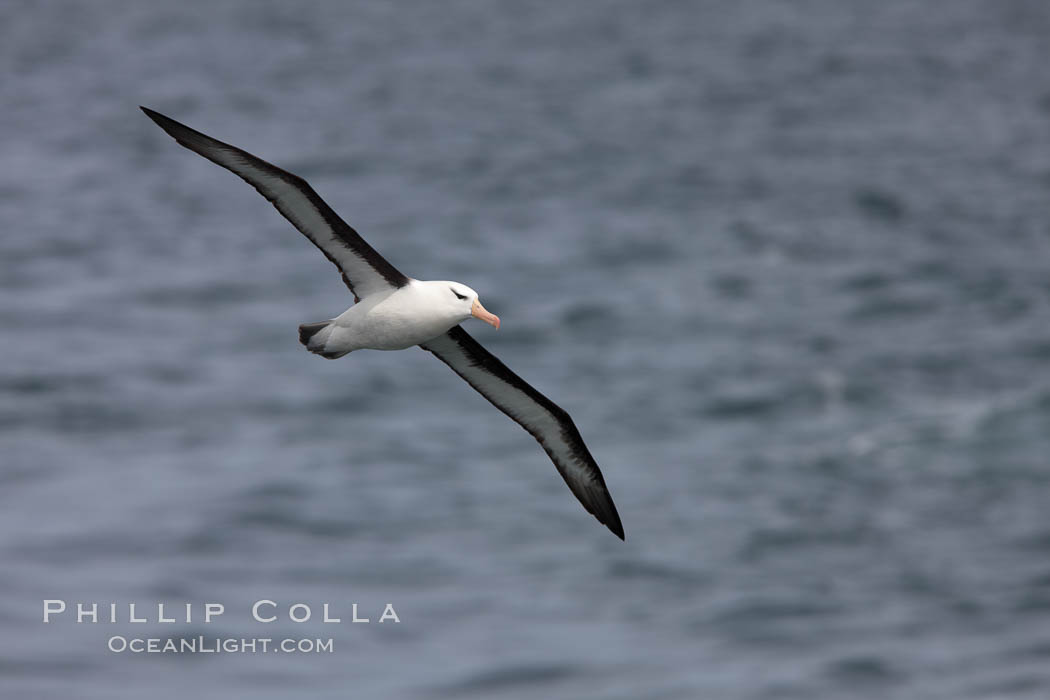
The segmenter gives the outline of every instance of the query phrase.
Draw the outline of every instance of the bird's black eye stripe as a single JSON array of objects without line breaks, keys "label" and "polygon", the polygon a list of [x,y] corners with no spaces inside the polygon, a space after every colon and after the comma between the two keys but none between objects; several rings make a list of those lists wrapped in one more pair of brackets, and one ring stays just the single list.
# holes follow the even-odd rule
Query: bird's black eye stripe
[{"label": "bird's black eye stripe", "polygon": [[468,298],[469,297],[459,294],[455,289],[451,288],[450,289],[456,297],[460,300],[464,300]]}]

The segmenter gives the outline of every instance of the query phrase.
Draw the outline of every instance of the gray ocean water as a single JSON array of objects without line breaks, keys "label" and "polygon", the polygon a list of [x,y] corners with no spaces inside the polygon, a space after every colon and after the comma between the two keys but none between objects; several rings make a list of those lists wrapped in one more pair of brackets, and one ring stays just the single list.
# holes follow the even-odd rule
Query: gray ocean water
[{"label": "gray ocean water", "polygon": [[[214,3],[0,3],[0,695],[5,698],[804,698],[1050,698],[1050,12],[1044,2],[925,2],[295,3],[234,1]],[[459,280],[477,289],[504,328],[469,327],[496,355],[572,413],[608,481],[628,534],[622,544],[578,506],[537,444],[424,351],[362,352],[328,363],[298,346],[296,325],[337,315],[351,302],[334,268],[247,184],[177,145],[138,112],[142,103],[301,174],[386,257],[412,277]],[[108,651],[111,636],[332,638],[333,653],[159,654]],[[192,603],[192,623],[42,624],[43,599],[141,605]],[[253,601],[277,602],[278,622],[252,622]],[[314,618],[296,625],[284,613],[292,603],[310,604]],[[227,606],[210,625],[198,620],[206,602]],[[325,601],[343,624],[318,622]],[[377,624],[387,602],[402,621]],[[371,624],[349,623],[352,602]]]}]

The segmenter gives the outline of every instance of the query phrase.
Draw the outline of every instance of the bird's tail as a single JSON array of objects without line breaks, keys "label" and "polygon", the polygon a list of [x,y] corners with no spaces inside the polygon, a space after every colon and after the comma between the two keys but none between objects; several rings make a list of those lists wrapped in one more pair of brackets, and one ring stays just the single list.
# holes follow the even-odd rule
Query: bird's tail
[{"label": "bird's tail", "polygon": [[345,355],[349,351],[330,352],[325,349],[332,330],[332,320],[327,321],[303,324],[299,326],[299,341],[311,352],[317,354],[328,359],[336,359]]}]

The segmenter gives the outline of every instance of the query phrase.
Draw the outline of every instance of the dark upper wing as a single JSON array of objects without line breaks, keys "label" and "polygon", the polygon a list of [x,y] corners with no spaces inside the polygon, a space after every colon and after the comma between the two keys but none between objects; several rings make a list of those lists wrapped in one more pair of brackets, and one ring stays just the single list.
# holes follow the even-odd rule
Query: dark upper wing
[{"label": "dark upper wing", "polygon": [[543,447],[574,494],[588,511],[620,538],[625,539],[622,524],[598,466],[589,452],[569,414],[515,374],[460,327],[456,326],[446,333],[421,345],[439,358],[495,406],[525,428]]},{"label": "dark upper wing", "polygon": [[145,107],[141,107],[145,114],[183,146],[235,173],[254,187],[284,216],[322,251],[342,272],[344,281],[358,299],[377,292],[387,291],[407,285],[409,279],[379,254],[327,205],[306,181],[240,149],[212,138]]}]

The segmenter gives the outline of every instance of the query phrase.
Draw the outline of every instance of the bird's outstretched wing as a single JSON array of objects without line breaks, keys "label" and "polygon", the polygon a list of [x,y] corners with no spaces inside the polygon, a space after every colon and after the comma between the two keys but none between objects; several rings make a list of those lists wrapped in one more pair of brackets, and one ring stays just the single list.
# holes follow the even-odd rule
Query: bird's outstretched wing
[{"label": "bird's outstretched wing", "polygon": [[142,111],[180,144],[236,174],[250,184],[275,206],[277,210],[322,251],[341,271],[344,281],[357,299],[407,285],[409,279],[378,253],[351,227],[332,210],[304,179],[281,169],[243,150],[217,140],[145,107],[141,107]]},{"label": "bird's outstretched wing", "polygon": [[619,537],[625,539],[622,524],[598,466],[589,452],[569,414],[522,379],[476,341],[459,325],[446,333],[421,345],[445,363],[497,408],[519,424],[539,442],[555,465],[573,493],[587,510]]}]

